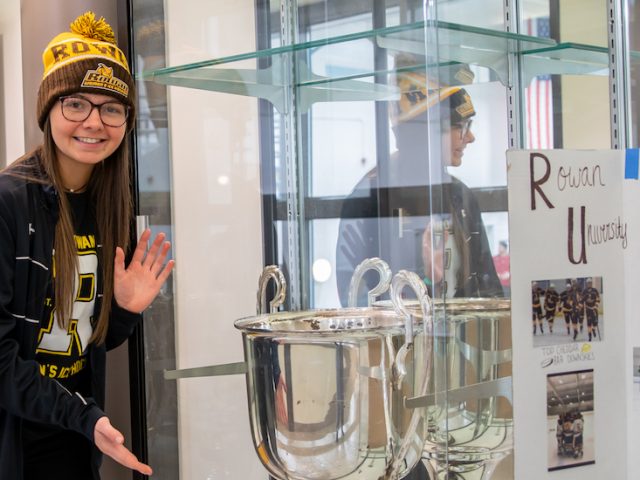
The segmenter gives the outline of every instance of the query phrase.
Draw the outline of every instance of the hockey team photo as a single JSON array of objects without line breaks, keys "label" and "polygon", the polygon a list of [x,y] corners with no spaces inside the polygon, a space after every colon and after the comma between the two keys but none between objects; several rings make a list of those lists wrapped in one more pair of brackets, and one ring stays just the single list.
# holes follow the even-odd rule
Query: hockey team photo
[{"label": "hockey team photo", "polygon": [[532,305],[532,321],[533,347],[539,347],[576,342],[586,342],[601,341],[603,333],[603,286],[602,277],[577,277],[579,278],[556,279],[532,281],[531,285]]}]

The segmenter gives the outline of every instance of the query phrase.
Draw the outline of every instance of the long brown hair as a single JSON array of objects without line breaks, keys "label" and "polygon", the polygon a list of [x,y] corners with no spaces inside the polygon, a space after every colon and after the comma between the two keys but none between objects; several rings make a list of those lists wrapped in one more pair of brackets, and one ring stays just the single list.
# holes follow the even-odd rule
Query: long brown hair
[{"label": "long brown hair", "polygon": [[[131,190],[128,135],[126,135],[117,150],[110,156],[95,166],[87,186],[96,218],[97,232],[97,239],[102,251],[101,263],[103,295],[100,309],[90,342],[103,343],[106,337],[113,294],[114,270],[113,266],[116,246],[122,247],[126,252],[129,245],[133,209]],[[78,269],[78,261],[71,210],[65,194],[58,194],[59,215],[55,230],[54,249],[54,288],[55,306],[60,327],[67,328],[75,295],[73,288]],[[58,193],[64,191],[56,154],[56,146],[52,135],[48,116],[44,125],[44,143],[32,153],[36,154],[46,177],[42,180],[42,172],[34,171],[30,174],[28,169],[21,168],[32,155],[26,155],[7,168],[8,173],[14,172],[18,175],[39,183],[50,183]]]}]

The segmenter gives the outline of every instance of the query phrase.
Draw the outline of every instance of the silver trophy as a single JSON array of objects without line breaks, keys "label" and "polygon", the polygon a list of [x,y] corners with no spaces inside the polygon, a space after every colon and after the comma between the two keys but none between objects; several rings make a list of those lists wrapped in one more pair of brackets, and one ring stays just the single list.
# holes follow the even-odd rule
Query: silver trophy
[{"label": "silver trophy", "polygon": [[[245,361],[236,363],[165,372],[165,379],[245,373],[252,439],[259,458],[270,474],[279,479],[319,480],[400,479],[422,458],[426,436],[426,407],[407,407],[407,399],[426,396],[432,365],[433,328],[430,314],[431,304],[424,285],[415,274],[402,271],[393,277],[390,287],[393,309],[355,308],[281,312],[274,311],[284,298],[286,288],[283,276],[275,266],[266,268],[259,283],[258,298],[259,310],[266,310],[266,282],[275,281],[277,295],[271,303],[271,312],[237,320],[234,325],[242,332]],[[401,296],[406,287],[413,289],[418,300],[420,316],[405,308]],[[389,289],[387,274],[381,279]]]},{"label": "silver trophy", "polygon": [[[428,434],[425,444],[424,457],[434,480],[489,480],[499,462],[513,452],[513,415],[512,408],[510,302],[501,298],[456,298],[435,300],[433,306],[434,330],[434,356],[428,393],[425,397],[408,399],[408,407],[426,406],[428,410]],[[405,303],[405,307],[420,315],[418,304]],[[389,308],[389,302],[379,301],[373,304],[374,308]]]}]

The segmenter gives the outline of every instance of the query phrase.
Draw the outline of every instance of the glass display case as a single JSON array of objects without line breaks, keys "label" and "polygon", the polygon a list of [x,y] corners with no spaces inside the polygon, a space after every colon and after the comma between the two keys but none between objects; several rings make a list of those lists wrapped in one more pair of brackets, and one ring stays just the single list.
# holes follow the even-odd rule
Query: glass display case
[{"label": "glass display case", "polygon": [[[266,478],[269,473],[250,421],[246,378],[243,374],[179,378],[189,368],[243,362],[243,341],[233,321],[255,315],[258,280],[265,265],[278,265],[288,283],[283,312],[375,306],[367,294],[378,280],[376,271],[367,272],[356,292],[351,291],[353,273],[362,262],[375,256],[386,263],[393,275],[403,270],[417,274],[433,302],[431,376],[428,395],[408,400],[406,405],[426,411],[424,466],[411,469],[412,478],[424,478],[424,469],[437,478],[513,479],[508,244],[505,150],[512,148],[605,148],[627,146],[634,136],[627,126],[635,112],[624,82],[638,59],[616,27],[624,20],[620,5],[601,0],[562,2],[538,0],[385,0],[286,0],[190,1],[129,0],[133,58],[139,90],[139,115],[136,139],[138,210],[154,229],[168,233],[177,263],[172,282],[148,311],[140,340],[143,411],[138,416],[143,433],[138,446],[155,470],[154,478]],[[302,432],[329,418],[300,408],[300,384],[331,382],[344,365],[341,352],[315,358],[327,368],[314,370],[318,378],[305,378],[303,351],[282,341],[282,368],[289,382],[284,407],[288,414],[288,431]],[[388,292],[376,299],[378,308],[387,308]],[[625,51],[626,63],[615,57]]]}]

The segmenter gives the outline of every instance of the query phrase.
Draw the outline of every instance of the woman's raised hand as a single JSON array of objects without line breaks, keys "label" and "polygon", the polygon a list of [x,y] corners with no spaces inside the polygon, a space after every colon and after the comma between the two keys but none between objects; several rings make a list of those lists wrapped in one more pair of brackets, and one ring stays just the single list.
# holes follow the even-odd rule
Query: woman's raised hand
[{"label": "woman's raised hand", "polygon": [[174,267],[174,260],[165,261],[171,244],[166,240],[164,233],[159,233],[149,248],[147,248],[151,233],[150,229],[146,229],[140,238],[129,265],[125,268],[125,255],[121,247],[116,248],[114,264],[114,296],[117,303],[120,307],[131,312],[140,313],[150,305],[158,293]]}]

